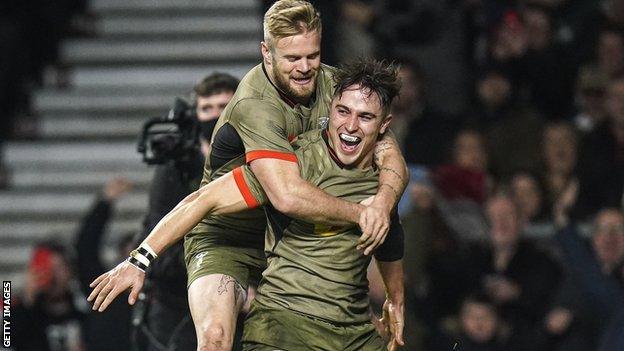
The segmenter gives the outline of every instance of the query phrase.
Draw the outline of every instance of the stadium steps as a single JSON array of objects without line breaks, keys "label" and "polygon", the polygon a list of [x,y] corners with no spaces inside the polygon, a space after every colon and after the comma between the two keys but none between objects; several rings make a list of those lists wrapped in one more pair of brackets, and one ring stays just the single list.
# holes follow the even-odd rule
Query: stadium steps
[{"label": "stadium steps", "polygon": [[172,17],[166,14],[149,16],[136,14],[131,16],[126,15],[110,16],[104,18],[98,22],[97,29],[101,36],[108,39],[127,38],[140,39],[153,37],[155,34],[162,38],[175,39],[191,38],[203,40],[210,39],[229,39],[239,37],[248,37],[257,33],[259,29],[255,13],[246,16],[234,15],[214,17],[199,16],[194,14],[183,16]]},{"label": "stadium steps", "polygon": [[241,78],[255,63],[226,63],[213,64],[181,64],[135,65],[130,64],[110,66],[79,66],[74,68],[68,73],[75,88],[100,89],[107,89],[123,87],[128,87],[145,89],[162,87],[166,86],[185,91],[209,72],[216,71],[226,72]]},{"label": "stadium steps", "polygon": [[[152,14],[165,14],[174,15],[179,14],[200,13],[216,15],[237,14],[241,15],[258,14],[258,2],[253,0],[212,0],[208,1],[186,0],[178,0],[174,1],[168,0],[92,0],[90,4],[92,9],[97,13],[106,16],[122,14],[133,14],[138,13],[147,15]],[[257,24],[260,24],[259,17],[256,17]]]},{"label": "stadium steps", "polygon": [[122,197],[115,206],[115,218],[109,225],[102,256],[109,261],[115,257],[115,243],[121,235],[140,230],[147,203],[147,191],[153,170],[141,162],[141,157],[137,152],[137,136],[147,118],[166,115],[175,97],[185,97],[198,80],[212,71],[226,72],[241,77],[258,62],[261,36],[261,16],[258,2],[254,0],[93,0],[89,3],[97,19],[95,25],[96,37],[65,40],[60,49],[60,56],[65,66],[69,86],[65,88],[48,86],[33,94],[33,108],[39,120],[39,137],[34,141],[15,141],[7,143],[4,148],[5,158],[14,178],[11,189],[0,191],[0,273],[4,279],[13,280],[16,290],[22,286],[24,272],[34,244],[39,241],[51,239],[70,244],[82,218],[89,209],[105,182],[116,176],[124,176],[136,184],[131,192]]},{"label": "stadium steps", "polygon": [[257,57],[259,48],[259,41],[255,39],[242,41],[235,41],[224,39],[217,40],[212,39],[178,40],[151,40],[126,38],[122,41],[118,40],[103,40],[96,42],[89,40],[74,41],[64,46],[61,55],[64,61],[71,65],[76,64],[88,65],[103,64],[121,64],[131,62],[135,64],[174,63],[184,62],[189,63],[248,62]]}]

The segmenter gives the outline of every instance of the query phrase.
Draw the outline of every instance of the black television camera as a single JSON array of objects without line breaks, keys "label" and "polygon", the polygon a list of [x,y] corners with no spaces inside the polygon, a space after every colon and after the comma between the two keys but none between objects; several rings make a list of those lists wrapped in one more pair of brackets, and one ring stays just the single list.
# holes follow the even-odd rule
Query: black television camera
[{"label": "black television camera", "polygon": [[176,98],[172,107],[166,117],[158,117],[149,119],[143,126],[138,145],[138,152],[143,155],[143,161],[150,165],[166,163],[168,161],[173,160],[177,163],[183,163],[194,157],[200,153],[200,128],[194,107],[181,98]]}]

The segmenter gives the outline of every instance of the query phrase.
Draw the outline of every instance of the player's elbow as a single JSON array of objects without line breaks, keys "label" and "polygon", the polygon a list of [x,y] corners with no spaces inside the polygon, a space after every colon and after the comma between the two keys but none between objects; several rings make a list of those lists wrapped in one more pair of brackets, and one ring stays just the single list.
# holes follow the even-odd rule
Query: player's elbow
[{"label": "player's elbow", "polygon": [[216,208],[215,197],[203,188],[201,188],[194,192],[195,196],[193,201],[192,206],[197,206],[201,211],[204,215],[209,214],[216,214]]},{"label": "player's elbow", "polygon": [[289,215],[296,213],[296,202],[294,198],[290,194],[282,193],[275,197],[275,199],[271,201],[274,208],[278,211],[284,214]]},{"label": "player's elbow", "polygon": [[291,190],[291,186],[283,186],[278,189],[274,189],[274,190],[267,194],[272,205],[276,210],[284,214],[289,215],[296,213],[297,207],[297,202],[292,189]]}]

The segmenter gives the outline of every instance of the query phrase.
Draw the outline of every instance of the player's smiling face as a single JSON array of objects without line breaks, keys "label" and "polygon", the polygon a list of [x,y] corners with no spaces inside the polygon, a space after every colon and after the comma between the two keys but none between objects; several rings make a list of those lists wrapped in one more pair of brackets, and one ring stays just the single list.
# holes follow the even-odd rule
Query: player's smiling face
[{"label": "player's smiling face", "polygon": [[374,147],[379,135],[385,132],[391,119],[391,115],[385,115],[379,98],[376,93],[372,93],[367,89],[362,89],[357,85],[348,88],[340,95],[335,96],[332,101],[328,131],[330,142],[340,161],[345,165],[364,169],[372,165]]},{"label": "player's smiling face", "polygon": [[320,43],[321,37],[319,31],[306,31],[304,33],[282,38],[274,42],[272,50],[263,41],[262,48],[263,56],[270,76],[276,86],[295,100],[300,103],[307,104],[315,91],[316,85],[316,78],[320,65]]}]

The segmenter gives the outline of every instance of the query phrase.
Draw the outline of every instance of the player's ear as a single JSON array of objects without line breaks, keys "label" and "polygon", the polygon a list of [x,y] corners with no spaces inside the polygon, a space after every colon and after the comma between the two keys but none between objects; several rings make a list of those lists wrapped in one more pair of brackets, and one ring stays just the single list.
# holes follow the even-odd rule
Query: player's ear
[{"label": "player's ear", "polygon": [[381,125],[379,133],[381,134],[385,133],[385,132],[389,125],[393,117],[392,114],[388,114],[384,119],[381,124]]},{"label": "player's ear", "polygon": [[262,40],[261,45],[261,51],[265,65],[270,66],[271,64],[271,51],[266,42]]}]

